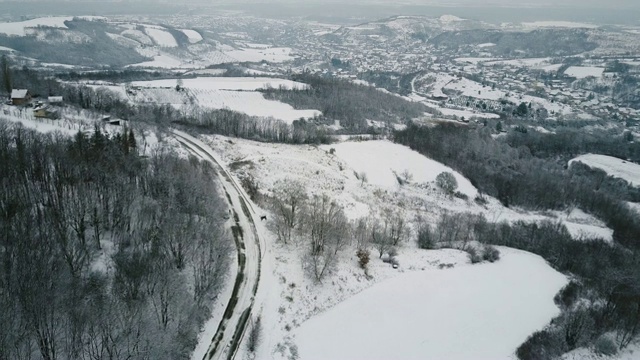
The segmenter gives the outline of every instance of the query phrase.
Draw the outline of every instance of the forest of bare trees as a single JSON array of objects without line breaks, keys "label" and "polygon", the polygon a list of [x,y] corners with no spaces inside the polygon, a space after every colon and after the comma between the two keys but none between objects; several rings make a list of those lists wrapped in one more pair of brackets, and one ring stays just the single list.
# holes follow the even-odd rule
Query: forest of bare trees
[{"label": "forest of bare trees", "polygon": [[0,359],[187,359],[195,346],[200,327],[209,316],[223,278],[227,271],[233,243],[222,227],[223,215],[227,210],[214,181],[217,175],[208,164],[194,159],[187,161],[169,153],[159,152],[147,158],[138,155],[135,133],[128,131],[113,135],[104,134],[97,127],[92,134],[78,133],[73,139],[54,134],[43,135],[1,122],[0,127],[0,338]]}]

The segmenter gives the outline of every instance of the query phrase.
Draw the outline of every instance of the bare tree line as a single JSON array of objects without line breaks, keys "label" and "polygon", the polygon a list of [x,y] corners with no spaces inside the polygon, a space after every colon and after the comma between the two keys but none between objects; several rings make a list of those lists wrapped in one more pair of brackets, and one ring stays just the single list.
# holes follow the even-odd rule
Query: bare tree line
[{"label": "bare tree line", "polygon": [[0,126],[0,306],[0,359],[186,359],[195,346],[200,326],[207,318],[228,265],[231,244],[220,220],[226,210],[213,182],[216,175],[211,167],[196,160],[186,161],[167,153],[157,153],[147,159],[138,156],[135,136],[132,132],[111,136],[101,133],[98,128],[90,135],[79,133],[72,139],[56,135],[43,135],[17,127],[9,127],[4,121]]},{"label": "bare tree line", "polygon": [[326,194],[309,195],[307,190],[301,182],[294,180],[281,180],[275,183],[270,195],[264,199],[274,215],[271,226],[280,241],[288,245],[303,245],[303,262],[308,273],[317,281],[322,281],[336,265],[345,251],[366,252],[376,250],[380,258],[394,254],[396,248],[402,246],[412,235],[404,213],[396,209],[385,208],[380,213],[350,221],[345,215],[343,207]]}]

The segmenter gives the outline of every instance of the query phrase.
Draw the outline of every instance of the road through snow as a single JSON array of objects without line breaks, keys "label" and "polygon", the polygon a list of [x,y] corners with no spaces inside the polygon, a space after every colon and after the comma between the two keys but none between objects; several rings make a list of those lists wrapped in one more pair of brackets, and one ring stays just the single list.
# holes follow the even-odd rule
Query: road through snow
[{"label": "road through snow", "polygon": [[231,297],[228,302],[223,316],[203,358],[205,360],[230,359],[234,358],[247,328],[251,317],[261,273],[261,254],[260,237],[255,224],[260,221],[252,203],[247,195],[239,184],[223,166],[216,156],[212,149],[201,141],[181,131],[173,130],[175,136],[181,144],[187,148],[193,155],[203,160],[211,162],[219,173],[221,184],[233,213],[233,221],[232,232],[234,236],[238,253],[238,272]]}]

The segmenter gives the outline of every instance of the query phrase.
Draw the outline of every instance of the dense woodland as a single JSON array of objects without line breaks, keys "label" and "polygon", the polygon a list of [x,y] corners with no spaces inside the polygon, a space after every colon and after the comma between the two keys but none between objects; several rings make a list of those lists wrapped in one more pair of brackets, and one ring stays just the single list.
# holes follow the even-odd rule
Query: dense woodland
[{"label": "dense woodland", "polygon": [[365,131],[369,128],[366,120],[372,120],[395,123],[403,123],[411,119],[422,116],[426,110],[422,104],[410,102],[396,95],[385,93],[371,86],[358,85],[344,79],[324,78],[309,74],[302,74],[293,76],[293,80],[309,84],[311,88],[304,90],[269,89],[264,92],[265,98],[284,102],[298,109],[319,109],[327,119],[340,120],[341,126],[354,131]]},{"label": "dense woodland", "polygon": [[[484,243],[514,247],[541,255],[556,269],[576,277],[575,283],[557,295],[563,312],[548,328],[533,335],[518,349],[517,354],[521,360],[548,359],[596,341],[607,342],[600,337],[608,331],[617,331],[615,347],[626,347],[640,332],[640,262],[637,255],[640,250],[640,217],[620,200],[637,196],[637,192],[624,181],[615,180],[585,166],[576,165],[566,168],[565,155],[579,153],[582,149],[613,154],[617,152],[629,153],[635,147],[625,139],[591,136],[571,138],[569,143],[563,133],[547,136],[548,142],[542,147],[538,134],[519,133],[509,135],[505,141],[493,139],[489,128],[474,129],[448,124],[441,124],[434,127],[411,127],[395,134],[395,140],[460,171],[482,192],[496,197],[506,206],[517,206],[529,209],[566,209],[576,206],[604,220],[614,231],[614,244],[610,245],[599,239],[574,240],[563,226],[553,223],[531,224],[523,222],[492,224],[481,218],[470,216],[442,222],[456,228],[469,229],[469,238]],[[525,144],[538,144],[532,150]],[[436,234],[447,229],[435,228]],[[433,242],[421,240],[427,245]]]},{"label": "dense woodland", "polygon": [[227,210],[215,184],[216,173],[208,164],[194,159],[188,161],[167,153],[157,153],[149,157],[138,156],[135,134],[131,131],[109,136],[97,129],[91,134],[78,133],[74,138],[40,134],[0,122],[0,321],[0,359],[187,359],[195,346],[200,327],[208,317],[228,267],[233,242],[222,227],[222,216]]}]

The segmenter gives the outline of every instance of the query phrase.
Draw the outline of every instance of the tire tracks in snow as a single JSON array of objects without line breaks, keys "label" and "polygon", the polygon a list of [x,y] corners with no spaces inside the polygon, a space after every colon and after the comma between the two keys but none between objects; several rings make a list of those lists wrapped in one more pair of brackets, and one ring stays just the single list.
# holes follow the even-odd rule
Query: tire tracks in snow
[{"label": "tire tracks in snow", "polygon": [[179,143],[186,147],[190,153],[213,164],[221,176],[220,181],[233,213],[234,226],[231,227],[237,249],[238,270],[231,296],[227,303],[223,316],[213,337],[203,360],[234,359],[244,335],[254,306],[260,278],[263,252],[260,243],[260,237],[256,227],[256,210],[247,195],[239,184],[217,158],[212,149],[201,141],[183,132],[176,130],[171,130]]}]

